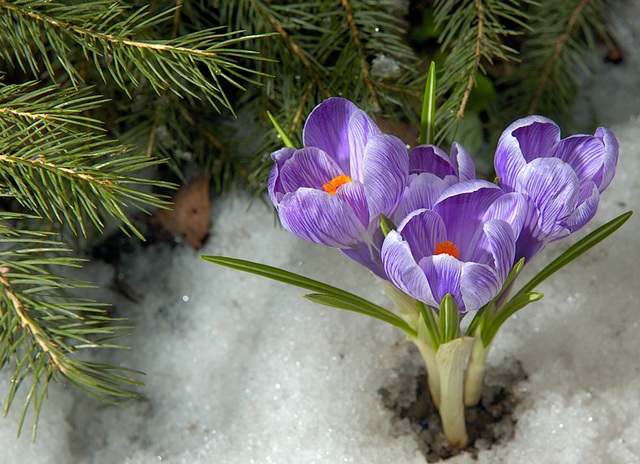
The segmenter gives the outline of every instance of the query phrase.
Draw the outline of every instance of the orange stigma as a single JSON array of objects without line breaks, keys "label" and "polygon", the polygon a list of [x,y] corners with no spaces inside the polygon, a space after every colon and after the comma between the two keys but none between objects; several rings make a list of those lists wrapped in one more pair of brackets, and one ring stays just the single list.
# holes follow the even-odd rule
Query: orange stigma
[{"label": "orange stigma", "polygon": [[347,183],[353,181],[350,177],[344,174],[340,174],[329,181],[331,182],[323,184],[323,189],[331,195],[335,195],[338,188]]},{"label": "orange stigma", "polygon": [[434,252],[435,255],[442,254],[447,254],[457,259],[459,256],[459,252],[456,245],[450,241],[445,241],[436,245]]}]

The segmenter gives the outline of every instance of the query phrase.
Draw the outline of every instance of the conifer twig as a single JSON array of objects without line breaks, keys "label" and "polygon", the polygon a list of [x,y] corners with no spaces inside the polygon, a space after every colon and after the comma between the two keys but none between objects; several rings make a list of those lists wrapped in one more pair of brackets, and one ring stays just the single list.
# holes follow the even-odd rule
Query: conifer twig
[{"label": "conifer twig", "polygon": [[565,29],[561,36],[558,38],[551,56],[546,63],[542,71],[540,79],[530,103],[528,110],[528,114],[535,114],[537,106],[548,82],[553,68],[557,65],[558,59],[564,48],[575,26],[578,19],[582,14],[590,0],[581,0],[580,4],[575,8],[568,21]]},{"label": "conifer twig", "polygon": [[365,55],[358,27],[354,18],[352,10],[348,0],[340,0],[345,11],[346,20],[349,25],[354,44],[358,52],[359,58],[359,64],[361,71],[363,80],[369,93],[374,109],[375,110],[379,110],[380,106],[373,83],[372,83],[369,71],[369,64],[366,62]]},{"label": "conifer twig", "polygon": [[474,0],[474,4],[476,12],[477,22],[477,29],[474,54],[473,67],[472,66],[473,71],[468,75],[467,83],[462,96],[460,104],[456,113],[456,117],[461,120],[464,116],[464,113],[468,99],[475,84],[475,76],[480,66],[481,52],[481,46],[484,36],[484,8],[481,0]]}]

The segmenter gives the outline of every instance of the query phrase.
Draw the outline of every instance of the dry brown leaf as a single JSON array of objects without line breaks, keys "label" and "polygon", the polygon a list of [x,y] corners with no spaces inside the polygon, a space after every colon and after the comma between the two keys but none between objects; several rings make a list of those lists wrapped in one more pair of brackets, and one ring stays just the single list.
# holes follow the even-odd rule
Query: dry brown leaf
[{"label": "dry brown leaf", "polygon": [[156,220],[168,231],[180,237],[188,244],[195,249],[199,249],[207,239],[210,225],[210,211],[209,180],[208,176],[202,176],[194,179],[179,189],[173,198],[173,210],[161,210],[155,216]]}]

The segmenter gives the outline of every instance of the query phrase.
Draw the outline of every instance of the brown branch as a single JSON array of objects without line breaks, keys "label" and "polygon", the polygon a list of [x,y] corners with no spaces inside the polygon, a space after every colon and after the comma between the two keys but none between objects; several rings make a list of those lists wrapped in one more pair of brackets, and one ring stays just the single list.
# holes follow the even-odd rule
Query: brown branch
[{"label": "brown branch", "polygon": [[20,321],[21,327],[26,330],[31,334],[42,351],[47,354],[55,368],[63,374],[68,370],[65,359],[60,359],[59,353],[54,348],[55,343],[46,338],[41,328],[36,323],[27,313],[26,309],[20,299],[14,291],[9,280],[5,275],[11,270],[6,266],[0,266],[0,283],[3,285],[4,291]]},{"label": "brown branch", "polygon": [[474,0],[474,3],[476,11],[476,16],[478,21],[477,28],[478,28],[474,53],[474,59],[472,72],[470,74],[468,80],[460,105],[456,114],[457,119],[464,119],[464,113],[467,103],[475,82],[475,75],[479,67],[481,56],[481,45],[484,34],[484,23],[485,11],[481,0]]},{"label": "brown branch", "polygon": [[45,119],[45,120],[50,119],[50,114],[46,113],[36,113],[24,112],[20,111],[10,108],[0,108],[0,113],[10,114],[15,116],[24,117],[36,121],[36,120]]},{"label": "brown branch", "polygon": [[10,157],[6,155],[0,155],[0,161],[16,164],[22,162],[29,164],[33,166],[41,165],[56,171],[62,172],[72,177],[78,178],[84,181],[95,183],[100,185],[108,189],[113,185],[113,181],[109,180],[97,180],[94,176],[77,171],[76,169],[59,166],[49,162],[46,162],[41,159],[28,159],[22,158],[18,159]]},{"label": "brown branch", "polygon": [[100,41],[132,47],[140,49],[149,49],[166,52],[182,53],[207,58],[212,58],[219,55],[215,52],[210,52],[202,50],[188,48],[168,45],[159,43],[145,42],[131,40],[119,38],[114,35],[101,33],[69,23],[62,23],[52,18],[40,15],[33,11],[26,12],[22,10],[4,2],[0,2],[0,7],[16,12],[22,15],[57,28],[63,31],[81,36],[91,37]]},{"label": "brown branch", "polygon": [[359,31],[356,23],[348,0],[341,0],[341,2],[345,11],[347,21],[350,25],[351,33],[354,43],[358,51],[360,58],[359,62],[362,73],[363,80],[366,86],[373,104],[376,109],[380,109],[380,106],[373,83],[370,77],[368,64],[366,61],[362,43],[360,37]]},{"label": "brown branch", "polygon": [[296,112],[292,121],[291,127],[289,131],[289,136],[293,135],[302,117],[302,112],[305,104],[313,87],[313,81],[310,81],[307,86],[301,98]]},{"label": "brown branch", "polygon": [[305,67],[310,70],[313,68],[311,64],[307,58],[302,51],[300,47],[290,35],[286,31],[280,22],[279,22],[271,15],[266,12],[264,8],[260,7],[263,5],[256,5],[267,19],[290,47],[294,53],[300,60]]},{"label": "brown branch", "polygon": [[538,101],[539,101],[550,77],[553,69],[569,38],[577,21],[590,0],[582,0],[570,17],[565,30],[556,43],[553,54],[548,61],[542,73],[540,80],[533,98],[528,109],[528,114],[533,114],[536,110]]}]

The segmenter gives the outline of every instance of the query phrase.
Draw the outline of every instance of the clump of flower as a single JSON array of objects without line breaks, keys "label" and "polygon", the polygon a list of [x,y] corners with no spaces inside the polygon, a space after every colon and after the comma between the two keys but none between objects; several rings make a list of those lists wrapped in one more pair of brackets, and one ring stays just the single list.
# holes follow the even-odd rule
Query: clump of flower
[{"label": "clump of flower", "polygon": [[[396,136],[384,134],[367,114],[343,98],[329,98],[314,109],[305,123],[302,148],[288,146],[272,154],[274,165],[268,181],[268,193],[285,228],[302,239],[338,249],[379,276],[399,315],[334,287],[268,266],[216,256],[206,259],[312,290],[308,298],[317,303],[370,315],[401,328],[418,347],[428,370],[429,388],[442,419],[445,436],[453,448],[464,447],[468,441],[463,407],[478,403],[488,350],[497,330],[510,315],[543,296],[532,287],[619,228],[631,214],[623,215],[597,230],[562,255],[510,298],[509,294],[522,267],[547,244],[566,237],[583,227],[595,215],[601,195],[614,177],[619,147],[614,135],[607,128],[598,128],[593,135],[577,135],[561,139],[559,126],[542,116],[530,116],[512,123],[500,137],[495,157],[496,183],[477,179],[472,159],[464,147],[454,142],[450,155],[432,144],[422,144],[410,150]],[[465,332],[460,329],[462,317],[473,317]]]}]

